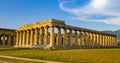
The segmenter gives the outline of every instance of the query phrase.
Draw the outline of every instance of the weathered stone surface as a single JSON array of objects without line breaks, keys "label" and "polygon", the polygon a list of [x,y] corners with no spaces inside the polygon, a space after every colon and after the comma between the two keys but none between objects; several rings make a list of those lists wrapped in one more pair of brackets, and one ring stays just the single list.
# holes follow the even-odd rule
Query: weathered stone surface
[{"label": "weathered stone surface", "polygon": [[[53,48],[51,49],[58,48],[88,48],[105,47],[115,47],[116,45],[116,35],[112,34],[99,31],[93,30],[82,28],[77,27],[68,25],[66,25],[64,21],[62,21],[54,19],[48,19],[50,20],[45,20],[29,24],[26,24],[21,26],[17,29],[16,36],[17,34],[16,39],[16,47],[39,47],[48,49]],[[56,32],[57,31],[59,32]]]}]

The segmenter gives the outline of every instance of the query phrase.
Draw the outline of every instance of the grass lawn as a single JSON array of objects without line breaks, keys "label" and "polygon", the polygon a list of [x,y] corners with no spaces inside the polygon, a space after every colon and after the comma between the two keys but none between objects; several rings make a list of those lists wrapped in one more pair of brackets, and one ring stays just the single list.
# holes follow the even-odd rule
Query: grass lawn
[{"label": "grass lawn", "polygon": [[72,63],[120,63],[120,49],[81,49],[65,50],[49,50],[33,49],[15,49],[9,48],[11,49],[3,48],[5,49],[1,48],[0,49],[0,55],[6,55],[10,56],[23,57],[27,58],[40,59],[45,60],[58,61]]}]

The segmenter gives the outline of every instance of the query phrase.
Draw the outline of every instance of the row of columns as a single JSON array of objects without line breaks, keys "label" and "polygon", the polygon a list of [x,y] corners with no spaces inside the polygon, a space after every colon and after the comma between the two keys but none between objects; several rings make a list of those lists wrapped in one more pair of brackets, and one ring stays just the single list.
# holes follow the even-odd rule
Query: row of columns
[{"label": "row of columns", "polygon": [[[61,27],[57,27],[57,35],[55,32],[56,30],[54,30],[54,26],[44,26],[46,27],[42,27],[33,29],[20,30],[16,32],[16,48],[18,45],[18,47],[20,46],[25,47],[23,46],[27,47],[32,46],[37,46],[37,45],[49,48],[52,47],[70,47],[68,46],[73,47],[86,47],[84,48],[89,47],[112,47],[116,46],[116,36],[109,35],[105,34],[96,33],[84,31],[79,30],[78,32],[78,30],[74,30],[75,31],[73,34],[73,31],[72,33],[73,29],[71,29],[63,28],[63,34],[61,30],[62,29]],[[50,28],[50,33],[48,29],[48,28]],[[69,32],[66,31],[69,30]]]},{"label": "row of columns", "polygon": [[3,46],[9,46],[14,45],[14,41],[15,43],[14,38],[16,38],[12,35],[8,35],[2,34],[0,37],[0,45]]}]

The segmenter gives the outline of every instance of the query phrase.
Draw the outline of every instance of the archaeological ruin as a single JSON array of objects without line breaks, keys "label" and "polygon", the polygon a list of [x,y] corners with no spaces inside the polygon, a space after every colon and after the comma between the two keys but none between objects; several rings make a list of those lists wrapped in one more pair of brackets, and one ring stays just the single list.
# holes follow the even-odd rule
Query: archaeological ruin
[{"label": "archaeological ruin", "polygon": [[10,29],[0,28],[0,46],[14,46],[15,44],[15,37],[16,39],[15,35],[15,31],[17,30]]},{"label": "archaeological ruin", "polygon": [[[111,47],[115,47],[116,45],[116,35],[109,33],[93,30],[89,29],[81,28],[73,26],[72,26],[65,24],[65,22],[60,20],[52,19],[48,19],[50,20],[45,20],[37,22],[35,22],[30,24],[26,24],[19,27],[16,31],[16,38],[15,47],[26,48],[47,48],[45,49],[54,48],[99,48],[104,47],[108,48]],[[6,42],[2,39],[3,40],[2,43],[4,43]],[[3,33],[1,36],[5,36]],[[10,40],[9,37],[8,39]]]}]

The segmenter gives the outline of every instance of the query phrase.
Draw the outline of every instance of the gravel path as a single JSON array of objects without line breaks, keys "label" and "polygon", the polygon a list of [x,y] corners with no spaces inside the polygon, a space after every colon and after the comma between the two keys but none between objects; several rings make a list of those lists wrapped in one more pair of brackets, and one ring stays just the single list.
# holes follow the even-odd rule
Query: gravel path
[{"label": "gravel path", "polygon": [[35,59],[23,58],[16,57],[8,56],[0,55],[1,58],[7,58],[12,59],[21,60],[30,61],[37,62],[50,63],[64,63],[62,62],[58,62],[52,61],[40,60]]}]

